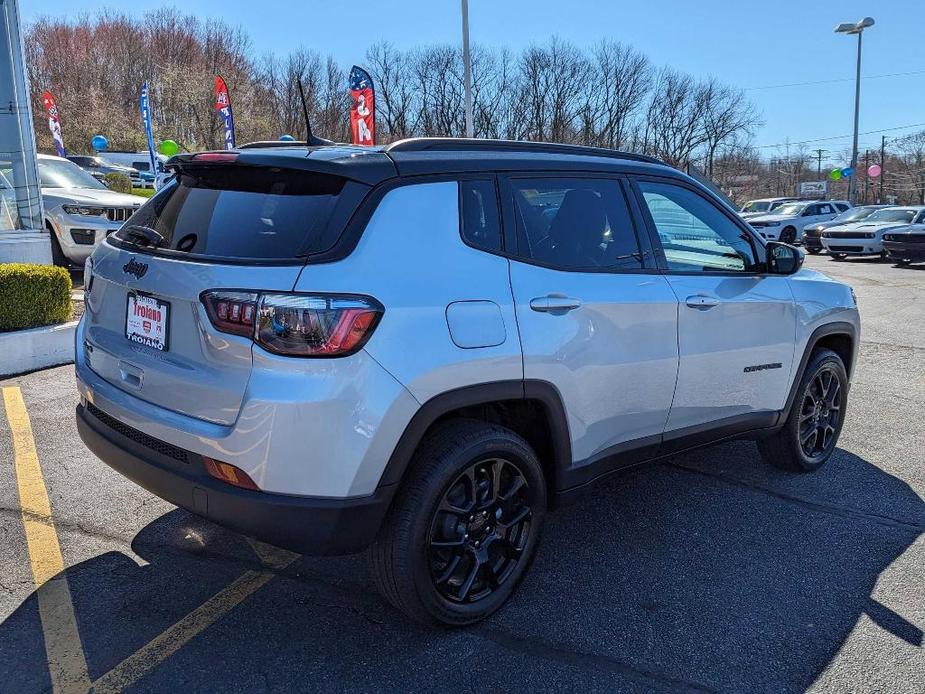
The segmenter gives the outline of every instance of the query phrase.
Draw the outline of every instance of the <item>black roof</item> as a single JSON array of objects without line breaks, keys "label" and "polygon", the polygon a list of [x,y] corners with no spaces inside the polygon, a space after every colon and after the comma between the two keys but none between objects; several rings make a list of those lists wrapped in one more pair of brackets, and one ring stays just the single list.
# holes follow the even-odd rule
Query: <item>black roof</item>
[{"label": "black roof", "polygon": [[[236,150],[238,164],[302,169],[335,175],[372,185],[397,176],[411,176],[428,174],[508,171],[512,172],[545,171],[667,173],[683,174],[652,157],[602,148],[536,142],[449,138],[414,138],[399,141],[386,146],[357,146],[346,144],[308,146],[303,142],[270,141],[243,145]],[[179,154],[168,161],[167,166],[194,166],[194,154]]]}]

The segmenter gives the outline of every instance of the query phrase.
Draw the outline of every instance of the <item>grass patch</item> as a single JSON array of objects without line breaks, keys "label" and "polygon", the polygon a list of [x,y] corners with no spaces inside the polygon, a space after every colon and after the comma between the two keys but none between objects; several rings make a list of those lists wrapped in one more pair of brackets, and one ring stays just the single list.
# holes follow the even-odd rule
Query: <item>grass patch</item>
[{"label": "grass patch", "polygon": [[152,188],[139,188],[135,187],[137,188],[132,188],[132,194],[135,195],[148,198],[152,197],[156,192],[156,190]]}]

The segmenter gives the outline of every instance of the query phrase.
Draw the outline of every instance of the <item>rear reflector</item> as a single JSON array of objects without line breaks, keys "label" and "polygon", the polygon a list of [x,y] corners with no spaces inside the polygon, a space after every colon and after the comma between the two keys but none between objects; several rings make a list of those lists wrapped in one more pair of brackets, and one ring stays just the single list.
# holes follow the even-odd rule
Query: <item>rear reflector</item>
[{"label": "rear reflector", "polygon": [[245,472],[233,465],[219,461],[203,456],[203,461],[207,471],[212,477],[228,484],[241,488],[260,491],[259,489],[250,477]]}]

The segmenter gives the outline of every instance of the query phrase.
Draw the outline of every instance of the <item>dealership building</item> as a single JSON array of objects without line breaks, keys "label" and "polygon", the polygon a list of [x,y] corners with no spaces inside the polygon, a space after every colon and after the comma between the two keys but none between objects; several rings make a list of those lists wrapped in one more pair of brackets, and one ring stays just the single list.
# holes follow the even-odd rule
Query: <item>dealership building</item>
[{"label": "dealership building", "polygon": [[21,24],[18,0],[0,0],[0,189],[0,262],[51,263],[51,256],[49,236],[44,226],[37,169],[35,140],[22,41]]}]

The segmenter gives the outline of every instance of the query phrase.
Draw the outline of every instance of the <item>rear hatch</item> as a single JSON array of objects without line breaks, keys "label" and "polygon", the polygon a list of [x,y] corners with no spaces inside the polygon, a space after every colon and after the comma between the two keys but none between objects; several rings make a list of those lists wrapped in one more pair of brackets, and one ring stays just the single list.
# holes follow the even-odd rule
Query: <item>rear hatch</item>
[{"label": "rear hatch", "polygon": [[213,326],[201,298],[203,292],[218,290],[291,291],[309,255],[330,249],[370,186],[335,175],[301,170],[235,164],[232,157],[207,163],[185,162],[174,181],[149,201],[94,253],[88,278],[85,342],[88,367],[112,385],[139,398],[172,411],[227,426],[236,421],[251,375],[253,342],[249,337],[219,332]]}]

